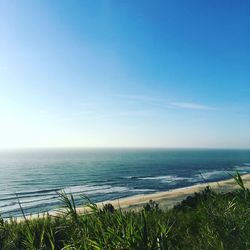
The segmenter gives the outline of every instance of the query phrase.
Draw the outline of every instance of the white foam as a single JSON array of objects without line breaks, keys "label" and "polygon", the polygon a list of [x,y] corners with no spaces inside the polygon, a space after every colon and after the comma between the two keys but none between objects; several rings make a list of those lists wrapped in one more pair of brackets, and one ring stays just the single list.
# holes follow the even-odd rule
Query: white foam
[{"label": "white foam", "polygon": [[243,165],[244,166],[235,166],[235,168],[234,169],[242,174],[250,173],[250,163],[248,166],[245,162]]},{"label": "white foam", "polygon": [[90,185],[80,185],[78,186],[70,186],[63,189],[61,190],[64,191],[66,193],[78,193],[82,192],[83,193],[96,190],[105,189],[112,187],[109,185],[94,186]]},{"label": "white foam", "polygon": [[148,177],[141,177],[137,179],[148,180],[158,180],[167,179],[172,180],[174,176],[168,175],[166,176],[162,176]]},{"label": "white foam", "polygon": [[102,194],[117,193],[122,193],[130,191],[130,189],[126,187],[114,187],[110,186],[109,188],[96,190],[92,191],[88,191],[84,193],[87,194]]},{"label": "white foam", "polygon": [[[75,198],[79,198],[79,192],[70,192],[70,190],[76,191],[85,190],[84,195],[85,194],[87,195],[94,194],[109,194],[113,193],[136,192],[152,192],[156,190],[152,189],[130,189],[126,187],[116,187],[109,185],[95,186],[85,185],[83,186],[75,186],[65,189],[68,192],[73,194]],[[32,198],[26,199],[28,198],[22,199],[20,199],[21,206],[25,211],[25,209],[34,208],[38,206],[45,205],[43,206],[55,204],[60,201],[59,200],[57,196],[53,197],[45,196],[43,198],[37,199],[32,200]],[[9,203],[8,206],[2,207],[1,206],[0,211],[3,213],[8,213],[14,211],[20,211],[21,213],[20,207],[17,200],[16,202],[15,202]],[[87,189],[89,190],[87,192],[86,189]]]},{"label": "white foam", "polygon": [[160,180],[161,182],[168,183],[175,183],[177,181],[188,180],[191,178],[181,177],[169,175],[165,175],[167,176],[163,176],[147,177],[142,177],[137,179],[148,180]]},{"label": "white foam", "polygon": [[219,178],[224,177],[230,177],[230,174],[232,174],[232,171],[218,170],[213,170],[211,171],[202,171],[198,174],[195,174],[194,179],[193,177],[190,181],[189,179],[190,182],[195,182],[200,181],[204,179],[206,180],[211,179]]},{"label": "white foam", "polygon": [[96,186],[84,185],[82,186],[77,186],[69,187],[62,190],[66,192],[67,193],[77,194],[82,193],[87,195],[100,194],[121,193],[128,192],[148,192],[155,191],[155,189],[130,189],[127,187],[118,186],[104,185]]},{"label": "white foam", "polygon": [[133,192],[154,192],[157,190],[153,189],[133,189],[129,191]]},{"label": "white foam", "polygon": [[64,192],[69,193],[75,194],[78,193],[82,193],[87,195],[92,194],[103,194],[125,192],[129,191],[129,188],[125,187],[106,185],[93,186],[89,185],[83,185],[79,186],[74,186],[63,189]]},{"label": "white foam", "polygon": [[[47,206],[45,205],[50,205],[59,201],[59,200],[55,198],[56,199],[48,199],[36,201],[28,203],[22,203],[22,201],[20,201],[21,206],[25,211],[25,209],[37,207],[37,206],[42,205]],[[13,204],[5,207],[2,207],[0,211],[0,212],[5,213],[11,212],[16,210],[20,212],[21,212],[20,207],[18,203],[11,203]]]},{"label": "white foam", "polygon": [[[134,191],[141,192],[145,192],[149,190],[139,190],[141,189],[136,190],[130,189],[127,187],[118,186],[104,185],[82,185],[80,186],[76,186],[66,187],[66,188],[59,191],[63,191],[68,194],[70,193],[73,194],[76,199],[79,198],[80,193],[81,194],[88,195],[98,195],[107,194],[118,193],[131,192],[129,191],[136,192]],[[44,205],[48,205],[59,202],[58,195],[57,197],[55,192],[52,194],[45,194],[44,196],[36,197],[23,197],[19,198],[21,205],[23,209],[34,208],[38,206]],[[20,210],[19,204],[17,199],[10,202],[1,203],[1,206],[0,211],[4,213],[6,213],[17,210]]]},{"label": "white foam", "polygon": [[[43,201],[43,202],[51,200],[57,198],[56,194],[52,195],[45,195],[41,197],[35,197],[21,198],[19,199],[21,206],[24,206],[26,204],[33,204],[37,202]],[[8,206],[9,207],[18,204],[18,198],[14,199],[10,201],[7,201],[0,203],[0,209],[1,209]]]}]

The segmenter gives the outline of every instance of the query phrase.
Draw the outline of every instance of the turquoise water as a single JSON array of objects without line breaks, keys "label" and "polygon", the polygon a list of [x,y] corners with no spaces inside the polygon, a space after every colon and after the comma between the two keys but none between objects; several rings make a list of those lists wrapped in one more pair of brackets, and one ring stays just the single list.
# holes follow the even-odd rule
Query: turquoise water
[{"label": "turquoise water", "polygon": [[123,149],[77,149],[66,150],[48,150],[4,151],[0,152],[0,212],[3,217],[16,216],[20,216],[20,211],[17,196],[27,214],[47,211],[57,208],[60,204],[57,198],[56,191],[63,191],[73,193],[77,200],[77,204],[83,204],[79,197],[82,194],[86,194],[92,201],[103,201],[109,199],[113,199],[136,195],[168,190],[176,188],[189,186],[199,183],[225,179],[229,177],[229,173],[233,173],[237,170],[241,173],[250,173],[250,150],[181,150],[139,149],[135,150]]}]

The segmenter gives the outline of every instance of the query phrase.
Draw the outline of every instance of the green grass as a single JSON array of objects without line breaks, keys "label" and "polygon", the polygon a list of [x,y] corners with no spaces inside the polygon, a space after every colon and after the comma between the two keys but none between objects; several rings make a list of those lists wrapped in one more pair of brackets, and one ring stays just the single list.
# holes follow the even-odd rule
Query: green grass
[{"label": "green grass", "polygon": [[25,220],[18,224],[14,219],[7,222],[0,218],[0,249],[26,250],[31,249],[125,249],[203,249],[250,249],[250,192],[245,187],[241,177],[238,175],[234,177],[239,186],[239,190],[228,193],[215,193],[208,186],[203,192],[197,193],[189,197],[173,208],[161,210],[156,202],[151,201],[139,212],[116,210],[111,205],[107,205],[99,210],[95,204],[88,203],[92,210],[91,214],[81,215],[77,214],[73,196],[62,193],[58,194],[64,205],[64,210],[61,210],[61,215],[57,217],[52,217],[29,220]]}]

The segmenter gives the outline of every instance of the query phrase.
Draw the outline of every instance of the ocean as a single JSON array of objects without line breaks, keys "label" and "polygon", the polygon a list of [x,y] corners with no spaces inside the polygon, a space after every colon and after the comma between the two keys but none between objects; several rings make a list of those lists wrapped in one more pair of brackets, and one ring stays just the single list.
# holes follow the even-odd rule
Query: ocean
[{"label": "ocean", "polygon": [[39,213],[60,208],[57,192],[65,191],[74,195],[77,205],[84,204],[83,194],[93,201],[97,202],[137,195],[169,190],[182,187],[187,187],[195,184],[226,179],[232,174],[238,171],[242,174],[250,173],[250,150],[198,150],[192,149],[188,150],[164,149],[57,149],[49,150],[10,150],[0,151],[0,213],[3,218],[21,215],[18,199],[26,214]]}]

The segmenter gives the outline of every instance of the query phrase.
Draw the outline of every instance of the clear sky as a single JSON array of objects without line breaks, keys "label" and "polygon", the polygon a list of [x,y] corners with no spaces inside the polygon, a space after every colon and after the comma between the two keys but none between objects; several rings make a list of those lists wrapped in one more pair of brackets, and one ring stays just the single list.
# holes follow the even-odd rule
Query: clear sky
[{"label": "clear sky", "polygon": [[246,0],[236,1],[201,0],[181,1],[128,1],[62,0],[58,1],[44,0],[0,0],[0,148],[39,147],[183,147],[250,148],[250,27],[249,23],[250,1]]}]

